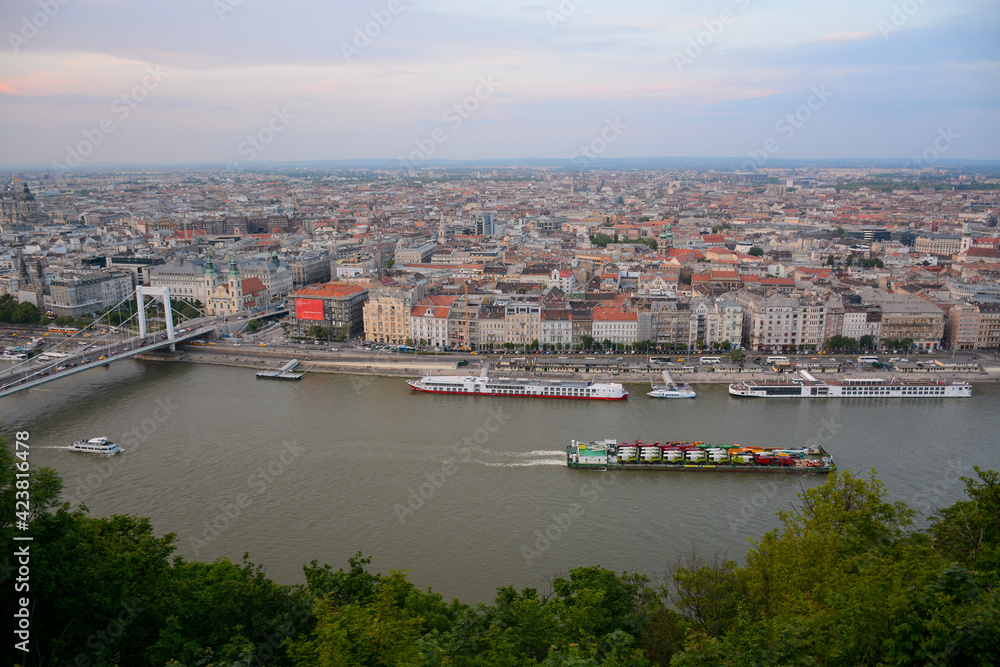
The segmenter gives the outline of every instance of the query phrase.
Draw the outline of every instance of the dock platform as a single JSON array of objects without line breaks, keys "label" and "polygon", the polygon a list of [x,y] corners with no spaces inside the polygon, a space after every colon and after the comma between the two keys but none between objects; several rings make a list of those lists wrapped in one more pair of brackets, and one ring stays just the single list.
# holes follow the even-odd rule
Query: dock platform
[{"label": "dock platform", "polygon": [[269,370],[261,371],[256,373],[256,378],[267,379],[290,380],[298,380],[302,378],[305,373],[296,373],[292,370],[301,363],[297,359],[293,359],[277,370]]}]

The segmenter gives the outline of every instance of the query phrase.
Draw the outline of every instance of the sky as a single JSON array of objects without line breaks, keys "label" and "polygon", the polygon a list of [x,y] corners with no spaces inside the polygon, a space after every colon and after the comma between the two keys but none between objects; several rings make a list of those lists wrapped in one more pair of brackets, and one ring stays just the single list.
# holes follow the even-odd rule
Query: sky
[{"label": "sky", "polygon": [[994,0],[708,0],[535,0],[529,3],[467,0],[2,0],[0,13],[4,49],[0,61],[0,165],[82,168],[109,163],[225,163],[238,165],[282,161],[386,158],[414,168],[431,159],[557,158],[585,166],[595,158],[679,156],[740,157],[749,169],[779,158],[903,158],[923,167],[948,159],[1000,159],[1000,4]]}]

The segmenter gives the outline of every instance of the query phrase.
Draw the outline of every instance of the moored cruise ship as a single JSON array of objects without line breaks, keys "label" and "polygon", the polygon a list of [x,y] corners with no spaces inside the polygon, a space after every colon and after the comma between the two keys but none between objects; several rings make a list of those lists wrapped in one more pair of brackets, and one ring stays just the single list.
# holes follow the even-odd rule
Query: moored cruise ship
[{"label": "moored cruise ship", "polygon": [[482,396],[497,396],[576,399],[591,400],[623,400],[629,395],[621,383],[614,383],[540,380],[523,378],[489,378],[485,367],[479,376],[426,376],[418,380],[407,380],[407,384],[414,389],[422,392]]},{"label": "moored cruise ship", "polygon": [[877,397],[914,397],[918,398],[971,397],[971,383],[958,381],[926,380],[907,381],[894,379],[874,378],[867,379],[855,378],[829,382],[817,379],[806,371],[799,371],[803,379],[779,380],[746,380],[730,384],[729,391],[731,395],[743,397],[821,397],[856,397],[860,398]]}]

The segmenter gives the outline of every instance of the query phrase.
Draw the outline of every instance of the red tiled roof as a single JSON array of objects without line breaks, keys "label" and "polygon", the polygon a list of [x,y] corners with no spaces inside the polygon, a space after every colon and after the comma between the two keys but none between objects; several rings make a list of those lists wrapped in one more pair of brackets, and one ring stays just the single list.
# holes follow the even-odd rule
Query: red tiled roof
[{"label": "red tiled roof", "polygon": [[256,294],[266,290],[265,286],[259,278],[253,277],[242,279],[242,285],[243,295]]},{"label": "red tiled roof", "polygon": [[632,312],[625,312],[617,308],[600,306],[593,308],[592,312],[594,321],[637,321],[637,314]]},{"label": "red tiled roof", "polygon": [[364,291],[364,288],[358,286],[353,284],[345,283],[332,282],[320,287],[312,288],[304,288],[292,293],[292,297],[307,298],[341,298],[354,295]]}]

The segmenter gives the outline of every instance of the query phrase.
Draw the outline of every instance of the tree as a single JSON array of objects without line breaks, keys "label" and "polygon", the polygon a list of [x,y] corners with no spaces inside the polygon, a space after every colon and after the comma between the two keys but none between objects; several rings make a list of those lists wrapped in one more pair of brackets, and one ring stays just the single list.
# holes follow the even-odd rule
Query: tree
[{"label": "tree", "polygon": [[722,638],[735,623],[742,602],[747,595],[745,578],[733,560],[722,561],[717,558],[709,562],[693,554],[688,563],[680,564],[674,569],[672,580],[666,587],[665,594],[682,616],[688,620],[692,627],[712,637]]},{"label": "tree", "polygon": [[255,319],[247,321],[246,329],[250,334],[260,329],[261,326],[259,321]]},{"label": "tree", "polygon": [[14,309],[12,319],[13,323],[28,324],[34,324],[38,322],[40,318],[40,314],[36,306],[29,302],[20,302]]},{"label": "tree", "polygon": [[748,254],[752,256],[760,257],[764,256],[765,253],[763,249],[757,246],[753,246],[748,250]]},{"label": "tree", "polygon": [[994,585],[1000,582],[1000,475],[994,471],[985,471],[975,466],[976,478],[962,477],[969,500],[960,501],[934,515],[931,522],[930,532],[935,550],[948,560],[956,562],[968,568],[987,573]]},{"label": "tree", "polygon": [[[737,629],[728,639],[733,648],[763,642],[750,652],[762,651],[766,663],[788,663],[780,656],[787,651],[829,662],[821,656],[837,655],[839,664],[858,664],[867,660],[864,656],[879,655],[891,644],[894,622],[908,605],[907,595],[913,580],[924,575],[930,567],[927,543],[912,542],[908,534],[915,513],[902,502],[888,503],[886,487],[871,473],[867,480],[845,472],[833,471],[823,485],[799,493],[800,505],[778,512],[781,527],[764,535],[747,554],[746,574],[748,622],[744,631]],[[810,553],[810,568],[801,568],[801,556]],[[788,634],[794,626],[802,632]]]},{"label": "tree", "polygon": [[581,342],[584,350],[588,350],[592,349],[594,341],[593,337],[585,335],[581,337]]},{"label": "tree", "polygon": [[[63,487],[62,480],[53,468],[29,465],[28,457],[32,443],[30,437],[26,441],[23,437],[18,441],[25,444],[11,446],[7,444],[6,438],[0,436],[0,513],[0,534],[5,544],[10,544],[16,520],[20,519],[30,523],[58,504],[58,500]],[[24,516],[18,517],[15,512],[23,509],[16,506],[16,501],[24,498],[17,495],[17,474],[28,472],[28,479],[31,493],[30,502]],[[10,553],[5,553],[4,558],[8,558]]]},{"label": "tree", "polygon": [[730,361],[735,364],[741,363],[745,358],[745,354],[742,350],[736,349],[732,349],[729,354]]},{"label": "tree", "polygon": [[858,347],[863,350],[871,350],[875,348],[875,338],[871,335],[863,335],[858,340]]},{"label": "tree", "polygon": [[835,266],[835,258],[833,254],[829,254],[827,257],[826,261],[826,265],[831,267]]},{"label": "tree", "polygon": [[591,237],[590,240],[593,245],[600,247],[606,247],[609,243],[618,242],[612,239],[612,237],[602,233],[596,235]]},{"label": "tree", "polygon": [[847,337],[840,335],[835,335],[828,338],[824,343],[824,348],[828,351],[832,351],[836,352],[843,351],[854,351],[857,347],[857,340],[852,337]]}]

